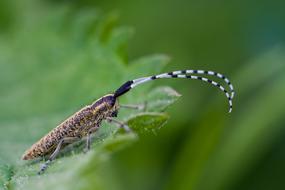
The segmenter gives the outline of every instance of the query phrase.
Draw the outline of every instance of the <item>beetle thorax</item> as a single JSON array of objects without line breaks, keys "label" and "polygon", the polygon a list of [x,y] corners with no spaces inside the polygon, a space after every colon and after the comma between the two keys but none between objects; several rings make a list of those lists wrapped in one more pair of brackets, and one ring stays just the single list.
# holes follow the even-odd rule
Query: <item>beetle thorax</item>
[{"label": "beetle thorax", "polygon": [[91,109],[95,110],[93,111],[95,112],[99,112],[104,115],[107,116],[112,117],[116,117],[119,107],[118,99],[113,96],[113,94],[108,94],[97,100],[91,105]]}]

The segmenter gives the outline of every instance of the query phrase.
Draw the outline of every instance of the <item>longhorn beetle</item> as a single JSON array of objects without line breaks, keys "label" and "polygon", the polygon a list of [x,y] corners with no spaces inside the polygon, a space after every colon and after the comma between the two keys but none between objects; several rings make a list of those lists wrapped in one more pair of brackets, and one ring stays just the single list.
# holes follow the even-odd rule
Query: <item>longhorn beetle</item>
[{"label": "longhorn beetle", "polygon": [[[103,120],[114,123],[128,132],[130,129],[126,124],[114,118],[117,117],[118,111],[120,107],[125,108],[133,108],[140,109],[142,106],[128,105],[119,105],[118,98],[132,89],[139,85],[153,80],[165,78],[183,78],[199,80],[207,82],[217,87],[226,94],[229,104],[229,112],[232,112],[232,100],[234,96],[234,90],[232,85],[228,78],[221,74],[213,71],[195,70],[181,70],[160,74],[128,81],[122,85],[112,94],[108,94],[95,101],[91,104],[84,107],[60,124],[37,142],[29,149],[26,151],[22,157],[23,160],[31,160],[40,157],[49,156],[48,160],[42,165],[38,174],[43,173],[52,160],[57,156],[61,148],[67,145],[79,140],[83,137],[87,137],[86,144],[86,149],[89,150],[91,142],[91,134],[97,131],[100,127]],[[207,78],[199,76],[197,75],[211,75],[223,79],[228,86],[231,94],[220,84]]]}]

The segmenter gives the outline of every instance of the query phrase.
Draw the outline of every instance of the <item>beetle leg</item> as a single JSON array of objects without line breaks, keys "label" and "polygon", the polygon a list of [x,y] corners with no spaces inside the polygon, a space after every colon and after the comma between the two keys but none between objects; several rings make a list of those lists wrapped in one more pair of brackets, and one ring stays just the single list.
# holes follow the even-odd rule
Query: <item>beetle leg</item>
[{"label": "beetle leg", "polygon": [[146,101],[142,104],[132,104],[120,105],[120,108],[124,108],[131,109],[139,110],[146,111],[147,106],[147,102]]},{"label": "beetle leg", "polygon": [[85,152],[89,151],[90,150],[91,140],[91,134],[98,130],[100,128],[98,127],[100,126],[96,125],[91,128],[89,130],[87,134],[86,144],[86,148]]},{"label": "beetle leg", "polygon": [[106,120],[107,122],[116,124],[118,127],[122,128],[127,132],[131,132],[131,129],[128,127],[130,126],[128,126],[124,123],[111,117],[107,117]]},{"label": "beetle leg", "polygon": [[57,156],[60,151],[61,148],[63,144],[69,144],[80,139],[79,137],[66,137],[61,140],[60,141],[57,146],[53,153],[51,154],[49,158],[41,167],[40,171],[38,173],[39,175],[43,173],[47,168],[49,164],[50,164],[52,160],[54,160],[56,156]]}]

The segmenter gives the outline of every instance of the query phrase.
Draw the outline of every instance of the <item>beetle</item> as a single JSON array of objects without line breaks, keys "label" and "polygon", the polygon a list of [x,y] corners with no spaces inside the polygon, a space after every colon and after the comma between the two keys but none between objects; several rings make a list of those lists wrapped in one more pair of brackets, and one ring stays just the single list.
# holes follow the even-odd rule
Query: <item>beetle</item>
[{"label": "beetle", "polygon": [[[176,71],[135,79],[126,82],[117,89],[114,93],[105,95],[92,103],[92,104],[86,106],[68,118],[34,144],[26,151],[22,157],[23,160],[31,160],[40,157],[49,156],[48,160],[42,165],[38,174],[40,174],[44,172],[52,160],[54,160],[62,148],[67,145],[86,137],[86,149],[89,150],[91,142],[91,134],[96,132],[100,128],[102,121],[105,120],[109,122],[114,123],[125,130],[126,132],[130,132],[131,130],[126,124],[116,119],[120,107],[141,109],[141,106],[129,105],[120,105],[118,101],[119,97],[123,95],[135,87],[144,83],[158,79],[169,78],[182,78],[200,80],[211,84],[218,88],[225,93],[229,103],[229,112],[232,112],[232,100],[235,94],[233,86],[228,78],[221,74],[213,71],[197,70],[179,70]],[[207,78],[199,76],[197,75],[211,75],[224,80],[229,87],[230,93],[220,84]]]}]

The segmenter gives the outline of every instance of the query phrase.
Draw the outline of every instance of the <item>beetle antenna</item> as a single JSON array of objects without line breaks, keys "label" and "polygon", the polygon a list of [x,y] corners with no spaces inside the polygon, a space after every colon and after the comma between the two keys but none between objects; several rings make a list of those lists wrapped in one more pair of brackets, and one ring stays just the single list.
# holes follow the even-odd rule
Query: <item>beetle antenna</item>
[{"label": "beetle antenna", "polygon": [[[180,71],[175,71],[167,73],[164,73],[157,75],[146,77],[139,78],[134,80],[128,81],[125,83],[115,91],[114,96],[118,97],[124,94],[135,87],[139,85],[153,80],[165,78],[185,78],[199,80],[210,83],[211,84],[217,87],[222,91],[224,92],[228,100],[229,104],[229,112],[233,111],[232,110],[232,100],[234,96],[234,90],[233,86],[227,77],[219,73],[213,72],[215,71],[194,70],[182,70]],[[223,86],[216,82],[207,78],[199,76],[193,75],[191,74],[199,74],[210,75],[215,76],[222,79],[226,82],[230,89],[231,93],[231,96],[228,92]]]}]

